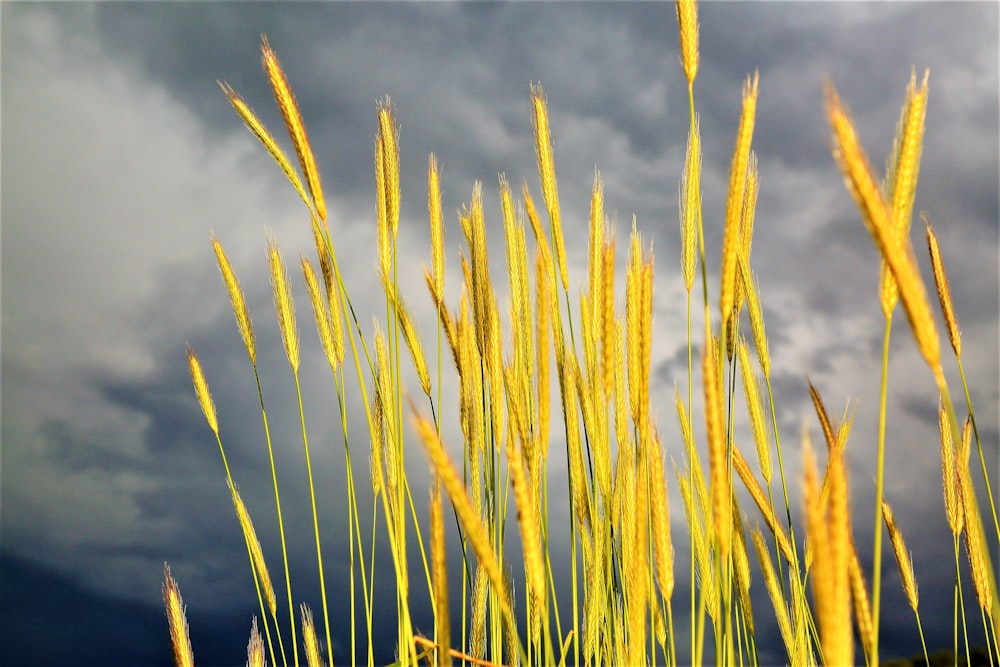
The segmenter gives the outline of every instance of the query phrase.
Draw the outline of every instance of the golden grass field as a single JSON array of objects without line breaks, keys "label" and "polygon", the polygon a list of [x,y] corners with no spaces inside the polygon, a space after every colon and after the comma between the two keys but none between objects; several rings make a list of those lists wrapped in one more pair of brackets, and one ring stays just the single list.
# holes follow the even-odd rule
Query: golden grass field
[{"label": "golden grass field", "polygon": [[[918,587],[907,547],[883,494],[888,344],[898,306],[940,396],[941,492],[954,550],[955,603],[952,613],[929,620],[954,625],[954,654],[970,654],[969,638],[985,635],[991,664],[1000,660],[996,629],[1000,606],[990,548],[1000,528],[962,363],[961,333],[931,220],[921,212],[937,300],[921,274],[910,239],[929,85],[928,75],[910,77],[886,174],[875,172],[834,84],[825,84],[832,155],[882,260],[878,295],[886,321],[874,514],[879,518],[873,536],[853,530],[851,489],[845,457],[854,414],[831,417],[817,388],[809,386],[816,417],[798,434],[778,433],[765,324],[751,253],[758,183],[753,141],[759,74],[747,76],[733,148],[721,250],[704,246],[701,192],[702,153],[695,90],[699,61],[697,5],[679,0],[676,13],[691,116],[679,201],[682,276],[687,290],[688,376],[673,398],[684,452],[670,469],[651,409],[650,374],[654,262],[651,247],[634,225],[620,237],[605,215],[601,176],[595,174],[590,205],[588,273],[571,277],[567,261],[546,98],[540,85],[530,90],[541,196],[500,178],[500,221],[486,221],[479,182],[459,217],[464,243],[457,254],[446,249],[437,160],[428,156],[428,230],[432,260],[422,276],[439,319],[435,338],[421,339],[398,285],[420,277],[399,274],[395,249],[400,216],[399,136],[395,110],[387,99],[379,106],[374,166],[378,218],[376,260],[385,298],[382,313],[357,312],[340,270],[316,161],[290,85],[266,39],[262,61],[295,151],[296,165],[236,91],[223,83],[223,93],[282,170],[310,213],[317,257],[299,262],[315,325],[341,407],[347,473],[349,572],[325,571],[307,431],[302,415],[302,440],[309,483],[322,610],[297,604],[290,575],[284,517],[270,436],[268,444],[283,562],[267,564],[228,464],[211,395],[196,352],[187,352],[196,395],[218,442],[261,603],[248,646],[248,664],[331,664],[331,623],[350,623],[351,637],[368,637],[367,655],[351,642],[350,664],[373,664],[374,534],[386,534],[395,574],[398,664],[677,664],[679,634],[693,663],[757,664],[754,615],[774,615],[789,664],[878,664],[882,574],[896,566],[922,638]],[[274,239],[267,244],[277,319],[301,405],[299,332],[287,265]],[[240,283],[218,238],[212,242],[251,366],[257,374],[256,338]],[[166,568],[164,596],[177,665],[194,665],[180,590]],[[405,467],[420,448],[432,473],[430,498],[414,497]],[[418,633],[411,619],[413,592],[427,590],[434,613],[433,632]],[[358,392],[369,432],[347,433],[346,392]],[[462,442],[444,442],[441,402],[457,402]],[[672,535],[667,484],[678,489],[688,534]],[[772,606],[754,608],[749,593],[751,560],[758,566]],[[447,257],[460,262],[463,279],[459,294],[444,292]],[[331,576],[350,580],[350,601],[328,600],[325,581]],[[510,300],[499,304],[489,262],[502,262]],[[485,225],[503,223],[506,252],[487,248]],[[734,441],[735,412],[748,414],[754,443]],[[369,462],[352,461],[347,440],[371,442]],[[804,450],[804,469],[787,469],[781,453],[789,447]],[[616,285],[617,243],[628,244],[624,283]],[[550,485],[550,459],[568,470],[568,486]],[[359,515],[358,493],[375,498],[376,516]],[[948,387],[943,365],[957,363],[962,387]],[[569,526],[549,520],[556,503],[569,506]],[[522,557],[513,560],[503,546],[516,529]],[[557,590],[553,571],[571,571],[571,590]],[[857,544],[871,539],[874,563],[861,563]],[[690,581],[691,598],[674,597],[676,576]],[[462,561],[445,558],[448,539],[461,543]],[[458,396],[441,396],[444,374],[451,374]],[[429,368],[424,346],[437,344],[439,366]],[[678,634],[674,616],[681,607],[692,626]],[[974,483],[983,475],[989,504],[981,506]],[[550,548],[559,532],[570,542],[569,554]],[[674,568],[676,550],[690,554],[690,569]],[[420,562],[406,560],[410,540],[419,541]],[[448,571],[461,568],[461,589],[449,588]],[[720,291],[709,295],[708,272],[718,271]],[[416,506],[429,503],[429,525],[420,525]],[[518,597],[512,592],[514,569],[526,584]],[[965,614],[967,597],[974,596],[980,614]],[[934,310],[940,306],[947,330],[938,332]],[[461,609],[462,625],[451,626],[452,610]],[[419,381],[404,387],[403,370]],[[967,568],[973,588],[960,586]]]}]

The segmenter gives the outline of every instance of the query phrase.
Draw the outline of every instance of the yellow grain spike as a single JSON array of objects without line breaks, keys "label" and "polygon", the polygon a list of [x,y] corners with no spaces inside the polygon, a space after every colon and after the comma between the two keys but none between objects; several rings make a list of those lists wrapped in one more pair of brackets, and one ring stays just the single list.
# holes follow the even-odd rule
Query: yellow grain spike
[{"label": "yellow grain spike", "polygon": [[472,659],[481,660],[485,656],[486,638],[486,609],[489,577],[481,564],[477,566],[474,580],[471,616],[470,647],[469,651]]},{"label": "yellow grain spike", "polygon": [[252,134],[258,139],[276,162],[309,210],[313,210],[313,205],[304,188],[298,175],[287,156],[267,129],[248,105],[227,83],[218,82],[225,95]]},{"label": "yellow grain spike", "polygon": [[653,446],[648,459],[649,486],[651,490],[650,502],[652,530],[656,560],[657,582],[664,600],[671,600],[674,585],[674,575],[673,571],[674,555],[671,537],[669,507],[661,455],[661,447],[658,435],[654,431]]},{"label": "yellow grain spike", "polygon": [[746,487],[773,535],[781,553],[790,564],[795,562],[790,542],[781,524],[777,521],[766,495],[758,480],[753,474],[747,461],[739,448],[735,446],[732,448],[734,469]]},{"label": "yellow grain spike", "polygon": [[961,358],[962,347],[961,342],[961,331],[958,325],[954,310],[948,279],[940,252],[938,241],[930,221],[925,212],[921,214],[925,226],[929,253],[939,300],[949,336],[949,340],[957,358]]},{"label": "yellow grain spike", "polygon": [[385,167],[385,142],[380,132],[376,137],[374,164],[376,187],[377,228],[377,250],[379,265],[383,274],[391,276],[392,252],[390,225],[388,215],[388,195],[386,186]]},{"label": "yellow grain spike", "polygon": [[743,107],[731,166],[729,188],[726,207],[721,270],[720,312],[724,329],[733,313],[737,260],[737,256],[740,245],[740,226],[751,142],[754,128],[758,89],[759,75],[755,73],[753,79],[747,78],[743,91]]},{"label": "yellow grain spike", "polygon": [[686,289],[690,294],[694,283],[697,258],[698,240],[698,221],[701,209],[701,178],[702,160],[699,119],[696,114],[689,132],[685,158],[685,167],[679,187],[679,209],[682,251],[681,266]]},{"label": "yellow grain spike", "polygon": [[912,218],[912,212],[919,173],[928,91],[929,70],[926,70],[921,85],[917,89],[915,72],[911,72],[911,78],[906,91],[906,100],[902,109],[890,172],[892,176],[888,190],[890,208],[894,228],[902,235],[908,234]]},{"label": "yellow grain spike", "polygon": [[262,37],[262,57],[264,68],[267,73],[278,105],[297,154],[311,194],[317,215],[326,224],[327,214],[319,173],[302,118],[295,98],[276,56],[269,46],[266,37]]},{"label": "yellow grain spike", "polygon": [[868,160],[850,120],[832,84],[827,84],[826,90],[828,114],[834,134],[834,157],[845,176],[846,184],[862,214],[862,219],[880,252],[894,275],[917,345],[926,362],[936,375],[940,375],[940,345],[936,327],[908,236],[904,237],[893,228],[890,213],[882,194],[874,179]]},{"label": "yellow grain spike", "polygon": [[741,338],[738,348],[738,354],[742,381],[753,434],[759,463],[765,482],[771,483],[772,468],[768,432],[756,377],[751,367],[746,342]]},{"label": "yellow grain spike", "polygon": [[863,648],[867,656],[871,657],[874,646],[874,624],[867,586],[855,545],[852,542],[849,564],[849,574],[851,589],[851,597],[859,634]]},{"label": "yellow grain spike", "polygon": [[[512,433],[507,439],[506,453],[514,491],[519,526],[521,531],[525,573],[527,584],[531,592],[533,600],[540,601],[545,599],[545,581],[544,562],[542,556],[540,523],[535,511],[529,479],[525,474],[525,465],[524,450],[522,444],[528,442],[525,436],[519,444]],[[511,412],[515,430],[527,434],[527,425],[522,422],[526,416],[516,409]],[[508,386],[516,380],[515,372],[508,372],[507,380]]]},{"label": "yellow grain spike", "polygon": [[378,455],[381,459],[389,502],[390,518],[394,521],[400,509],[395,504],[401,480],[395,449],[396,443],[394,420],[396,409],[392,387],[393,380],[390,370],[388,345],[383,331],[376,320],[374,327],[374,333],[376,353],[376,382],[377,400],[381,403],[382,417],[382,431],[381,438],[371,443],[380,445]]},{"label": "yellow grain spike", "polygon": [[962,440],[956,462],[957,473],[964,512],[964,531],[971,574],[978,601],[982,610],[992,616],[994,590],[989,570],[988,549],[982,529],[982,524],[975,495],[975,489],[969,472],[969,455],[971,451],[971,419],[967,419],[963,429]]},{"label": "yellow grain spike", "polygon": [[633,218],[633,229],[626,278],[626,343],[629,397],[633,420],[640,433],[644,432],[648,418],[649,365],[651,352],[653,264],[652,253],[644,255],[641,245],[641,237],[636,231]]},{"label": "yellow grain spike", "polygon": [[550,419],[550,365],[550,319],[553,296],[550,291],[550,265],[545,263],[552,260],[539,250],[536,260],[535,278],[536,282],[536,336],[537,402],[539,451],[543,459],[547,459],[549,439]]},{"label": "yellow grain spike", "polygon": [[883,516],[900,572],[903,587],[908,601],[915,613],[918,609],[919,599],[915,576],[913,570],[911,554],[907,548],[900,531],[896,523],[894,515],[888,503],[884,499],[882,503]]},{"label": "yellow grain spike", "polygon": [[553,241],[556,251],[556,258],[564,291],[568,289],[568,270],[562,229],[551,137],[545,96],[540,84],[531,86],[536,148],[538,167],[543,196],[550,219]]},{"label": "yellow grain spike", "polygon": [[[897,131],[891,156],[887,162],[886,175],[886,195],[893,227],[901,236],[907,237],[910,231],[913,205],[919,171],[927,96],[927,71],[920,91],[916,87],[915,73],[911,73],[911,77],[906,93],[906,97],[897,126]],[[889,318],[898,300],[898,289],[891,271],[883,258],[880,279],[880,301],[885,317]]]},{"label": "yellow grain spike", "polygon": [[762,310],[759,298],[759,288],[752,272],[750,272],[751,279],[745,282],[748,311],[755,348],[762,372],[766,380],[770,378],[770,360]]},{"label": "yellow grain spike", "polygon": [[[634,521],[631,559],[626,554],[626,562],[629,566],[626,575],[629,593],[628,599],[629,613],[628,623],[629,639],[629,664],[641,664],[646,654],[647,643],[645,639],[647,622],[646,615],[649,597],[647,588],[650,569],[648,538],[648,524],[649,510],[648,487],[640,472],[646,468],[646,450],[640,446],[637,450],[636,471],[631,476],[632,492],[628,494],[633,504],[629,515]],[[622,549],[629,549],[624,544]]]},{"label": "yellow grain spike", "polygon": [[711,489],[712,515],[719,553],[723,562],[727,561],[730,550],[730,532],[732,527],[730,498],[731,492],[726,452],[726,434],[724,425],[716,362],[707,345],[703,355],[703,378]]},{"label": "yellow grain spike", "polygon": [[826,504],[822,499],[815,462],[808,437],[804,437],[806,470],[805,479],[807,521],[812,564],[811,578],[824,661],[832,665],[853,664],[853,639],[851,635],[851,617],[849,575],[849,518],[847,514],[847,489],[846,474],[842,454],[831,450],[827,473],[830,483],[830,492]]},{"label": "yellow grain spike", "polygon": [[345,351],[342,312],[334,268],[331,255],[316,218],[311,217],[311,226],[323,280],[335,355],[338,366],[343,363]]},{"label": "yellow grain spike", "polygon": [[378,107],[379,135],[382,140],[383,177],[385,184],[385,196],[386,216],[394,242],[397,235],[400,216],[399,148],[398,141],[398,130],[393,109],[390,98],[387,97],[380,101]]},{"label": "yellow grain spike", "polygon": [[284,347],[290,364],[294,372],[298,372],[300,360],[299,340],[295,317],[294,305],[288,275],[273,234],[268,233],[266,247],[269,261],[275,308]]},{"label": "yellow grain spike", "polygon": [[577,374],[575,355],[571,349],[567,348],[561,353],[566,357],[560,370],[562,375],[560,385],[566,425],[567,446],[570,468],[570,486],[573,497],[573,504],[581,532],[588,532],[592,523],[590,497],[587,488],[586,476],[582,450],[582,442],[579,430],[579,420],[577,392],[575,391]]},{"label": "yellow grain spike", "polygon": [[247,661],[247,667],[265,667],[266,663],[266,659],[264,651],[264,643],[257,626],[257,619],[254,615],[247,651],[248,658]]},{"label": "yellow grain spike", "polygon": [[759,526],[752,526],[751,531],[751,536],[761,569],[766,588],[774,608],[779,629],[788,654],[790,659],[794,651],[794,637],[785,599],[773,565],[769,551]]},{"label": "yellow grain spike", "polygon": [[320,654],[312,613],[308,606],[304,602],[300,607],[302,623],[303,638],[307,663],[308,667],[324,667],[325,664]]},{"label": "yellow grain spike", "polygon": [[625,442],[629,439],[628,420],[628,399],[626,385],[626,343],[625,322],[622,316],[615,317],[614,328],[614,359],[612,364],[614,375],[614,418],[615,432],[618,442]]},{"label": "yellow grain spike", "polygon": [[501,206],[505,232],[507,268],[512,312],[511,327],[515,362],[519,371],[518,385],[523,393],[527,391],[534,356],[530,302],[531,298],[525,233],[522,213],[516,211],[510,186],[505,176],[501,174],[500,181]]},{"label": "yellow grain spike", "polygon": [[193,667],[194,662],[184,604],[176,581],[171,576],[169,567],[165,562],[164,569],[164,584],[162,589],[169,625],[172,645],[176,666],[181,667]]},{"label": "yellow grain spike", "polygon": [[421,387],[425,395],[430,396],[431,388],[430,376],[423,350],[421,340],[406,305],[396,287],[388,276],[380,273],[380,278],[383,284],[383,289],[398,319],[399,325],[402,330],[404,340],[410,352]]},{"label": "yellow grain spike", "polygon": [[704,511],[710,507],[710,503],[701,461],[694,440],[692,426],[681,396],[679,391],[675,386],[675,406],[679,421],[686,458],[690,469],[693,474],[698,504]]},{"label": "yellow grain spike", "polygon": [[958,470],[958,466],[965,465],[966,459],[961,459],[956,451],[949,419],[944,407],[943,402],[939,402],[939,428],[941,443],[943,489],[947,521],[953,534],[957,538],[963,531],[965,518],[962,500],[962,494]]},{"label": "yellow grain spike", "polygon": [[235,487],[231,487],[233,502],[243,534],[250,550],[251,559],[262,589],[263,595],[267,602],[269,610],[272,616],[276,616],[276,598],[270,576],[265,562],[260,544],[247,509],[241,496]]},{"label": "yellow grain spike", "polygon": [[212,431],[218,436],[218,424],[215,406],[208,387],[200,361],[191,347],[187,345],[187,357],[191,376],[197,399],[205,417]]},{"label": "yellow grain spike", "polygon": [[437,298],[443,298],[444,293],[445,271],[444,234],[439,170],[436,157],[433,153],[429,156],[428,179],[428,211],[430,224],[433,274],[433,292]]},{"label": "yellow grain spike", "polygon": [[451,499],[453,507],[465,531],[480,566],[484,569],[495,592],[499,596],[501,608],[508,622],[513,622],[513,614],[502,571],[494,556],[488,533],[476,513],[467,494],[459,473],[445,450],[433,424],[419,414],[411,403],[414,426],[423,443],[432,467]]},{"label": "yellow grain spike", "polygon": [[749,269],[755,218],[755,212],[759,189],[758,167],[756,155],[752,150],[749,155],[744,195],[741,212],[740,237],[737,259],[737,270],[735,278],[735,295],[734,300],[736,311],[740,311],[747,296],[750,273]]},{"label": "yellow grain spike", "polygon": [[256,353],[255,338],[244,295],[231,264],[220,242],[213,234],[212,241],[219,268],[229,295],[239,329],[252,364],[256,366]]},{"label": "yellow grain spike", "polygon": [[604,381],[605,401],[609,399],[614,388],[615,340],[615,273],[616,239],[613,228],[605,243],[603,249],[603,302],[601,310],[601,329],[600,333],[602,357],[602,369]]},{"label": "yellow grain spike", "polygon": [[751,577],[748,553],[745,541],[743,524],[736,496],[732,495],[732,534],[733,540],[732,559],[733,571],[740,611],[744,618],[748,630],[752,637],[755,633],[753,611],[750,595]]},{"label": "yellow grain spike", "polygon": [[699,63],[699,27],[697,17],[697,3],[693,0],[677,0],[676,9],[678,18],[681,50],[681,62],[690,87],[692,86],[696,77]]},{"label": "yellow grain spike", "polygon": [[823,431],[828,453],[832,454],[836,448],[837,438],[833,431],[829,417],[821,397],[818,391],[811,381],[807,381],[811,398]]},{"label": "yellow grain spike", "polygon": [[313,310],[319,337],[326,357],[331,368],[335,373],[339,366],[333,332],[330,310],[325,299],[320,295],[318,279],[311,264],[305,256],[301,256],[300,261]]}]

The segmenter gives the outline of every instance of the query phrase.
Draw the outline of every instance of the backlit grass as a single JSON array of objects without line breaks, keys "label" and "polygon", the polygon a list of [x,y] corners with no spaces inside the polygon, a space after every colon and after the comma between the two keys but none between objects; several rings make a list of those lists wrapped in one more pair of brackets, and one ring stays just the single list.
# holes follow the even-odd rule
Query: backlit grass
[{"label": "backlit grass", "polygon": [[[955,605],[948,615],[934,609],[931,622],[953,624],[956,654],[969,654],[969,638],[986,637],[991,664],[999,660],[996,626],[1000,605],[989,547],[1000,534],[993,497],[981,508],[973,485],[980,474],[991,488],[962,364],[961,335],[931,221],[923,214],[935,285],[966,399],[956,406],[945,378],[941,340],[910,238],[929,77],[909,80],[887,173],[875,173],[832,82],[825,91],[833,157],[880,254],[883,268],[877,293],[885,318],[874,508],[852,507],[846,455],[854,413],[832,419],[818,390],[809,385],[817,419],[800,433],[779,433],[763,313],[751,253],[758,179],[753,140],[760,75],[746,77],[739,126],[734,141],[721,251],[704,248],[701,192],[702,153],[695,93],[699,49],[696,5],[678,1],[681,61],[688,83],[690,125],[679,199],[680,269],[687,291],[687,376],[672,398],[650,395],[654,256],[636,223],[622,233],[605,216],[601,176],[595,173],[591,197],[586,275],[573,275],[567,262],[548,107],[540,84],[530,90],[540,193],[499,180],[501,221],[486,221],[480,183],[459,215],[463,244],[457,253],[446,249],[436,156],[428,159],[428,210],[431,265],[423,277],[439,323],[435,336],[421,340],[399,286],[420,276],[401,275],[397,258],[400,217],[399,138],[395,110],[387,98],[379,106],[375,147],[376,261],[385,307],[375,314],[357,309],[337,260],[336,225],[328,219],[319,172],[294,95],[274,51],[263,41],[263,62],[295,153],[298,169],[239,94],[223,83],[223,92],[290,181],[310,214],[317,257],[299,262],[341,419],[346,469],[348,534],[332,536],[319,520],[300,376],[301,340],[287,266],[273,237],[266,242],[277,319],[297,392],[322,610],[295,605],[286,538],[285,513],[279,490],[253,329],[238,280],[218,238],[212,242],[256,380],[274,485],[275,513],[281,540],[282,576],[273,580],[226,458],[211,394],[195,351],[187,352],[196,393],[219,447],[261,602],[248,647],[248,664],[331,664],[332,627],[350,627],[350,654],[335,656],[342,662],[374,665],[375,534],[386,537],[394,573],[397,664],[676,664],[682,648],[694,663],[759,664],[754,624],[773,614],[790,664],[879,664],[883,521],[917,627],[923,636],[917,581],[904,539],[884,494],[889,340],[898,303],[940,397],[942,495],[954,549]],[[167,569],[164,591],[177,664],[193,662],[179,590]],[[430,500],[414,494],[406,463],[422,451],[430,469]],[[324,569],[323,539],[349,543],[349,570]],[[419,634],[411,617],[415,596],[429,591],[434,633]],[[652,417],[676,411],[682,442],[665,443]],[[345,408],[348,392],[357,392],[369,429],[351,432]],[[667,485],[677,485],[687,532],[671,530]],[[754,608],[749,592],[751,569],[759,569],[772,606]],[[445,258],[460,261],[462,279],[459,293],[445,294]],[[747,410],[753,444],[734,441],[734,416]],[[857,535],[851,513],[874,511],[875,535]],[[349,600],[328,600],[326,577],[349,580]],[[487,248],[486,224],[503,224],[505,249]],[[509,298],[501,304],[489,270],[501,262]],[[804,450],[804,470],[789,470],[782,455],[790,447]],[[351,459],[358,442],[370,443],[367,470]],[[458,424],[443,424],[442,403],[458,404]],[[874,562],[861,563],[856,545],[871,538]],[[361,516],[358,497],[373,493],[375,514]],[[522,553],[515,559],[505,547],[516,529]],[[687,579],[690,597],[674,597],[676,577]],[[448,540],[461,544],[462,560],[446,558]],[[437,368],[428,367],[424,345],[436,345]],[[718,270],[720,291],[709,295],[707,275]],[[461,588],[449,589],[448,571],[461,569]],[[966,616],[965,596],[978,600],[979,616]],[[687,571],[674,567],[678,549],[690,555]],[[556,506],[569,508],[569,523],[551,519]],[[567,470],[567,484],[557,483],[549,465]],[[619,243],[627,247],[624,274],[618,272]],[[421,525],[417,507],[429,503],[429,522]],[[570,586],[558,587],[556,573],[569,571]],[[461,627],[451,626],[451,611],[461,609]],[[974,590],[959,585],[967,567]],[[514,594],[514,571],[525,590]],[[407,558],[414,540],[420,560]],[[404,387],[404,373],[419,382]]]}]

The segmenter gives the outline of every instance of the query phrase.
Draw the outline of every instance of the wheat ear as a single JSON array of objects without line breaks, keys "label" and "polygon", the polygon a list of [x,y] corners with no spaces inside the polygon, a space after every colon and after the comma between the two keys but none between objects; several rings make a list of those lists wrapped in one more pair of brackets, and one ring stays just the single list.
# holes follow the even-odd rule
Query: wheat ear
[{"label": "wheat ear", "polygon": [[254,616],[252,623],[251,631],[247,649],[247,667],[265,667],[266,663],[263,640],[258,629],[256,616]]},{"label": "wheat ear", "polygon": [[275,98],[281,112],[310,190],[317,215],[325,223],[327,219],[326,208],[319,173],[298,105],[278,60],[268,43],[266,37],[262,37],[262,59],[264,68],[269,78]]},{"label": "wheat ear", "polygon": [[962,347],[961,340],[961,331],[958,325],[954,310],[949,283],[940,251],[938,241],[930,220],[924,212],[921,216],[925,224],[927,240],[937,292],[944,317],[949,340],[957,358],[961,358]]},{"label": "wheat ear", "polygon": [[305,651],[308,667],[324,667],[324,662],[320,654],[312,613],[308,605],[303,603],[300,607],[302,622],[302,628]]},{"label": "wheat ear", "polygon": [[740,245],[740,229],[750,149],[755,121],[759,77],[756,73],[752,80],[748,77],[744,85],[743,94],[743,107],[731,164],[728,196],[726,204],[725,223],[722,248],[720,311],[724,330],[733,313],[737,262],[737,256]]},{"label": "wheat ear", "polygon": [[699,62],[699,27],[697,17],[697,3],[693,0],[677,0],[676,9],[679,26],[682,65],[690,87],[696,79]]},{"label": "wheat ear", "polygon": [[275,309],[277,314],[281,336],[288,360],[294,372],[298,372],[300,361],[300,353],[298,332],[296,324],[294,306],[289,278],[274,236],[269,232],[267,236],[266,248],[270,266],[270,274],[273,291]]},{"label": "wheat ear", "polygon": [[171,640],[176,666],[181,667],[193,667],[194,662],[184,604],[176,581],[171,575],[169,565],[164,563],[164,584],[162,589],[170,630]]},{"label": "wheat ear", "polygon": [[213,234],[212,239],[213,246],[217,259],[218,266],[231,300],[236,321],[252,364],[256,366],[256,351],[255,338],[244,295],[231,264],[220,242]]},{"label": "wheat ear", "polygon": [[908,237],[903,236],[894,228],[884,197],[873,176],[870,164],[851,121],[832,84],[826,84],[827,111],[834,135],[834,157],[845,177],[846,184],[862,214],[862,220],[895,278],[913,334],[923,358],[937,377],[940,373],[940,342],[925,290]]}]

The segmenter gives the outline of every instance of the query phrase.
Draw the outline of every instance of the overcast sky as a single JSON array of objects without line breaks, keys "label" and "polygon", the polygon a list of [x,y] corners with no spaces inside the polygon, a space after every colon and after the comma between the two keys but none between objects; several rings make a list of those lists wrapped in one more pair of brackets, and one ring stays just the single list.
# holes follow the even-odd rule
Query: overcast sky
[{"label": "overcast sky", "polygon": [[[451,297],[457,294],[458,211],[481,179],[492,248],[502,258],[497,174],[538,193],[529,98],[531,82],[542,82],[548,100],[574,294],[583,281],[589,196],[596,166],[623,238],[634,213],[656,256],[653,404],[670,458],[681,460],[672,396],[686,374],[684,289],[680,276],[676,198],[689,118],[673,3],[315,4],[2,4],[2,500],[0,504],[0,663],[166,664],[171,659],[160,595],[163,562],[169,560],[187,604],[200,664],[242,664],[256,598],[216,444],[193,398],[184,350],[188,342],[199,352],[218,407],[224,444],[274,571],[281,566],[255,383],[211,252],[211,231],[224,243],[247,293],[259,341],[262,375],[285,501],[290,508],[295,597],[320,609],[294,390],[273,318],[264,249],[264,227],[273,228],[288,262],[312,248],[307,216],[282,175],[236,117],[215,81],[229,82],[277,133],[282,126],[260,65],[260,35],[266,32],[297,95],[322,172],[335,246],[364,326],[381,307],[372,267],[375,261],[373,159],[377,99],[391,95],[400,125],[403,202],[400,264],[406,295],[429,341],[435,324],[420,272],[430,256],[426,230],[426,163],[432,150],[442,163]],[[755,140],[761,183],[753,255],[765,308],[786,467],[799,478],[798,434],[803,418],[816,430],[806,391],[807,373],[835,416],[858,404],[849,450],[856,536],[863,562],[870,563],[879,366],[884,321],[877,301],[878,257],[830,156],[821,85],[828,76],[850,108],[875,166],[885,164],[911,68],[932,70],[917,206],[935,222],[963,333],[965,366],[989,470],[998,476],[998,5],[994,3],[707,3],[701,7],[701,63],[695,91],[704,145],[704,219],[710,276],[717,272],[722,211],[744,78],[761,71]],[[936,390],[899,312],[891,352],[886,492],[913,553],[929,647],[951,646],[951,547],[941,499]],[[321,501],[337,661],[348,660],[344,532],[343,448],[329,375],[315,339],[304,291],[295,279],[305,350],[303,385]],[[885,547],[882,656],[911,655],[920,647],[889,547]],[[762,662],[784,660],[760,577],[754,582]],[[377,624],[394,638],[391,571],[381,569]],[[351,417],[360,484],[367,489],[367,429]],[[687,572],[686,535],[679,499],[672,495],[679,572]],[[426,463],[415,447],[409,459],[418,501],[424,497]],[[919,219],[912,235],[927,280],[931,280]],[[416,603],[417,625],[432,632],[426,603]],[[675,625],[687,628],[686,604],[675,602]],[[952,360],[947,360],[953,396],[962,396]],[[378,659],[392,660],[392,640],[387,638]]]}]

